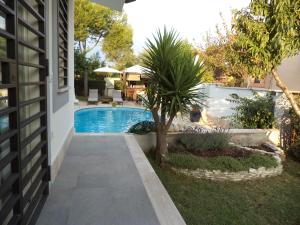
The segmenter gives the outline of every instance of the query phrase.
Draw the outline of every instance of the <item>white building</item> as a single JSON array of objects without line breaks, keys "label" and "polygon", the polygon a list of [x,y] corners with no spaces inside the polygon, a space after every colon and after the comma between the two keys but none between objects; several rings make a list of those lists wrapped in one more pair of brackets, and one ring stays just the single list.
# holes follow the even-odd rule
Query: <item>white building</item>
[{"label": "white building", "polygon": [[[0,126],[0,225],[15,224],[34,224],[45,199],[49,191],[49,181],[55,177],[62,161],[66,150],[73,134],[74,116],[74,54],[73,50],[74,42],[74,0],[0,0]],[[97,0],[97,2],[117,10],[121,10],[126,0]]]}]

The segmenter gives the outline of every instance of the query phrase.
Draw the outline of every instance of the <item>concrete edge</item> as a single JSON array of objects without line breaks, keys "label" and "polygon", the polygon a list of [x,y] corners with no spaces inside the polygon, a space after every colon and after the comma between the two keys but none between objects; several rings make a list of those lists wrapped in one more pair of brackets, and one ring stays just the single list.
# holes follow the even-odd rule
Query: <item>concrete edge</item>
[{"label": "concrete edge", "polygon": [[72,128],[69,132],[63,144],[61,149],[60,149],[58,154],[53,162],[51,166],[51,179],[50,184],[52,184],[54,182],[57,175],[59,171],[66,154],[66,153],[69,148],[69,146],[71,142],[72,138],[74,134],[74,128]]},{"label": "concrete edge", "polygon": [[164,187],[155,172],[151,165],[144,154],[142,150],[135,139],[134,135],[124,135],[124,137],[135,164],[140,175],[143,183],[145,187],[147,193],[155,212],[161,225],[186,225],[186,224],[175,205]]},{"label": "concrete edge", "polygon": [[145,109],[145,107],[141,106],[132,106],[122,105],[118,105],[114,107],[111,106],[111,104],[106,104],[102,105],[86,105],[82,106],[76,105],[74,108],[74,112],[76,112],[84,109],[99,108],[126,108],[141,109]]}]

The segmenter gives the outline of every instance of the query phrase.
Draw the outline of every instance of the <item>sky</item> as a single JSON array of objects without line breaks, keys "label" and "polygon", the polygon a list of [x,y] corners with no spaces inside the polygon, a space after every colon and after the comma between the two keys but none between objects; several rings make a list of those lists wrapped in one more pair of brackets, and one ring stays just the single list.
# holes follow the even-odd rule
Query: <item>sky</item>
[{"label": "sky", "polygon": [[182,38],[186,39],[195,44],[201,44],[203,41],[203,36],[208,32],[214,32],[216,24],[222,24],[222,20],[220,14],[221,13],[226,23],[230,25],[231,17],[231,11],[234,9],[240,9],[249,5],[250,0],[135,0],[137,1],[124,5],[124,11],[128,17],[128,23],[132,26],[134,33],[134,44],[133,48],[136,53],[138,53],[142,51],[145,45],[147,38],[151,38],[158,28],[162,28],[165,26],[168,28],[175,28]]}]

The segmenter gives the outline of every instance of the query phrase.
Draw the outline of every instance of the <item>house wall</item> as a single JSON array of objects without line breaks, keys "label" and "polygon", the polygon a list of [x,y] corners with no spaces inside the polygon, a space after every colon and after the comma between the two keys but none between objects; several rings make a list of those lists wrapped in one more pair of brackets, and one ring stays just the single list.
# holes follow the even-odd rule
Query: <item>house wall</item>
[{"label": "house wall", "polygon": [[[48,38],[47,45],[48,50],[47,54],[49,61],[49,74],[47,83],[48,105],[48,137],[49,141],[48,145],[49,153],[49,163],[51,166],[52,180],[54,179],[60,166],[60,165],[73,133],[74,115],[74,52],[73,48],[74,44],[74,0],[69,0],[69,34],[68,40],[69,44],[68,49],[68,59],[69,63],[68,68],[68,87],[66,91],[62,93],[57,93],[57,72],[57,64],[54,60],[58,57],[56,52],[57,47],[56,36],[51,34],[57,34],[54,24],[57,20],[53,17],[57,15],[52,11],[55,9],[53,4],[57,4],[57,0],[47,0],[47,18],[47,34]],[[61,102],[59,98],[65,99],[67,97],[68,101],[56,109],[55,108],[55,102]]]},{"label": "house wall", "polygon": [[[253,91],[255,91],[261,95],[265,95],[270,91],[265,89],[261,89],[255,88],[251,89],[247,88],[231,87],[224,87],[217,84],[206,84],[201,86],[201,91],[205,93],[207,97],[205,104],[206,105],[203,110],[203,119],[206,120],[221,118],[227,117],[232,115],[237,104],[227,101],[230,97],[231,94],[236,94],[241,97],[245,97],[250,98],[253,96]],[[277,98],[278,98],[282,95],[281,92],[277,92],[274,98],[275,102]],[[279,112],[280,110],[275,107],[276,114],[280,114]]]},{"label": "house wall", "polygon": [[110,8],[115,10],[122,11],[123,6],[125,2],[125,0],[91,0],[94,2],[99,3],[105,6],[110,7]]},{"label": "house wall", "polygon": [[[58,66],[59,68],[58,48],[57,46],[58,38],[58,14],[57,10],[58,6],[58,0],[54,0],[53,2],[52,0],[52,15],[51,13],[52,18],[51,20],[53,24],[52,25],[52,40],[53,44],[52,53],[52,65],[53,71],[52,88],[53,102],[52,100],[53,107],[53,111],[56,112],[60,110],[63,107],[71,100],[69,97],[69,89],[70,89],[69,85],[65,88],[59,88],[58,71],[59,71]],[[73,18],[69,18],[68,21],[73,20]],[[69,34],[69,45],[70,43],[70,32]],[[70,60],[68,65],[72,64]],[[69,54],[70,52],[70,47],[68,50]],[[70,79],[68,79],[68,83],[70,83]],[[69,11],[71,10],[69,6]],[[74,37],[72,37],[73,41]],[[69,25],[70,27],[70,22]],[[72,48],[73,50],[73,45]]]},{"label": "house wall", "polygon": [[[300,53],[299,55],[289,58],[283,61],[281,65],[278,67],[278,71],[282,80],[287,86],[290,91],[299,92],[300,92]],[[281,89],[276,86],[276,83],[274,79],[273,79],[271,75],[269,75],[266,79],[266,84],[265,88],[269,88],[273,90],[279,90]]]}]

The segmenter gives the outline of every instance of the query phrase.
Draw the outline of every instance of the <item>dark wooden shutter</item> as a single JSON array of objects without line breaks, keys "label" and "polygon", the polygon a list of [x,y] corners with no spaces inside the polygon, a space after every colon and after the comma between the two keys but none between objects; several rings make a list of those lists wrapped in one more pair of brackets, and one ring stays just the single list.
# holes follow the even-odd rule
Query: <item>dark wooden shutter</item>
[{"label": "dark wooden shutter", "polygon": [[68,1],[66,0],[58,0],[58,22],[57,26],[58,30],[58,59],[59,57],[58,65],[59,63],[58,70],[58,88],[66,88],[68,85]]},{"label": "dark wooden shutter", "polygon": [[0,75],[1,79],[0,84],[0,224],[4,225],[23,224],[21,225],[34,224],[49,192],[48,187],[49,176],[47,144],[47,130],[46,77],[47,73],[46,58],[45,13],[45,3],[41,0],[0,0]]}]

